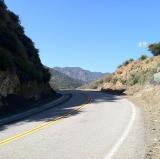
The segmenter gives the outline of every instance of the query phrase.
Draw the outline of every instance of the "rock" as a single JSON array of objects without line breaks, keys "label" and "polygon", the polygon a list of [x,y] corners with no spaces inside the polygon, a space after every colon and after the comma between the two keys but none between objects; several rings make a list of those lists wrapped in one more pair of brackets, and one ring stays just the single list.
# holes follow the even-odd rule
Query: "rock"
[{"label": "rock", "polygon": [[18,75],[7,73],[9,72],[4,72],[0,71],[0,95],[5,97],[9,94],[13,94],[17,93],[20,87],[18,86],[20,86],[20,82],[17,76]]},{"label": "rock", "polygon": [[115,84],[111,83],[106,83],[103,88],[103,89],[107,89],[118,90],[125,90],[126,88],[127,87],[120,82],[118,80]]},{"label": "rock", "polygon": [[160,72],[154,74],[154,78],[153,82],[156,84],[160,84]]},{"label": "rock", "polygon": [[116,84],[110,83],[106,83],[102,89],[101,90],[101,91],[108,92],[108,93],[121,95],[124,94],[125,90],[126,90],[126,86],[121,83],[122,82],[117,81]]},{"label": "rock", "polygon": [[39,84],[38,82],[34,81],[20,82],[20,81],[17,75],[12,73],[1,71],[0,72],[0,95],[4,97],[6,97],[11,94],[16,94],[14,95],[22,96],[29,99],[32,98],[34,98],[38,100],[42,95],[49,94],[53,91],[52,90],[48,83],[43,83]]}]

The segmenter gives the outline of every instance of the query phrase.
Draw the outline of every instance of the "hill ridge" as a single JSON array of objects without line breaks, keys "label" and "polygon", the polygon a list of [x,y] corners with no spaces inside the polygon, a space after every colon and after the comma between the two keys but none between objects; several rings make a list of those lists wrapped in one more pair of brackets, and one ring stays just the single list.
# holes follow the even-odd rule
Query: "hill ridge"
[{"label": "hill ridge", "polygon": [[54,67],[54,69],[58,71],[67,75],[72,78],[77,79],[86,83],[96,80],[104,76],[106,74],[104,73],[98,72],[94,72],[87,70],[84,69],[80,67]]}]

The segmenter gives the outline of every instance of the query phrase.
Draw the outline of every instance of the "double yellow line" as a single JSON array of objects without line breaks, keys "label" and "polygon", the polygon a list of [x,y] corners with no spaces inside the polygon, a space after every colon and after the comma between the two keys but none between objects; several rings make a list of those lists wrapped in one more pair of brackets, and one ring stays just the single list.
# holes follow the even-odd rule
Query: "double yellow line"
[{"label": "double yellow line", "polygon": [[37,132],[50,126],[53,125],[59,121],[67,117],[68,117],[84,108],[85,106],[91,102],[91,97],[90,97],[85,94],[87,97],[87,103],[85,104],[80,105],[80,107],[79,108],[66,113],[63,115],[59,117],[55,118],[54,117],[51,121],[50,119],[49,121],[42,124],[24,132],[18,134],[8,138],[1,141],[0,142],[0,147],[1,147],[8,144],[20,139],[30,135]]}]

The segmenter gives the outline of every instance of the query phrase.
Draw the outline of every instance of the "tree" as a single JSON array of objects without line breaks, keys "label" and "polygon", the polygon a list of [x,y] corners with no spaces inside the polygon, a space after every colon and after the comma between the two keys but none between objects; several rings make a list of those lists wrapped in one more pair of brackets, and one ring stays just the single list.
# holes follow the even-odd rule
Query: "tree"
[{"label": "tree", "polygon": [[158,43],[156,43],[149,45],[149,51],[151,51],[151,53],[155,56],[156,56],[160,55],[160,42]]},{"label": "tree", "polygon": [[125,66],[126,66],[130,63],[134,61],[134,59],[132,58],[128,59],[130,60],[126,60],[125,63],[124,61],[122,65]]},{"label": "tree", "polygon": [[142,61],[148,58],[148,56],[146,55],[140,55],[142,56],[138,59],[141,60],[142,60]]},{"label": "tree", "polygon": [[21,24],[19,16],[14,13],[8,9],[4,2],[4,0],[0,0],[0,70],[13,72],[17,74],[18,78],[23,82],[30,81],[36,81],[40,83],[48,83],[50,79],[50,75],[49,70],[44,68],[41,62],[39,55],[39,51],[35,46],[33,41],[25,34],[23,26]]},{"label": "tree", "polygon": [[0,0],[0,12],[2,10],[6,10],[7,8],[7,7],[4,2],[4,0]]}]

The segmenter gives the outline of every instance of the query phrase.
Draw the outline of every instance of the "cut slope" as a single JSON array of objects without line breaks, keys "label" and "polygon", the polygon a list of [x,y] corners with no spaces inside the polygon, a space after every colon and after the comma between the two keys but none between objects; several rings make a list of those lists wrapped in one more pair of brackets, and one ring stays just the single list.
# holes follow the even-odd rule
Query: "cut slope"
[{"label": "cut slope", "polygon": [[117,71],[112,74],[111,79],[102,86],[102,89],[106,90],[109,89],[116,90],[125,89],[123,90],[127,89],[127,90],[136,85],[143,86],[150,84],[158,83],[160,80],[160,73],[159,75],[160,67],[160,56],[155,56],[157,57],[148,58],[144,60],[138,60],[129,62],[127,65],[124,65],[117,69]]},{"label": "cut slope", "polygon": [[[0,0],[0,108],[5,106],[12,105],[15,101],[15,106],[18,106],[18,98],[12,98],[15,97],[22,97],[26,99],[40,99],[42,96],[51,94],[52,90],[48,83],[50,78],[50,74],[48,69],[44,68],[39,57],[39,51],[35,48],[34,44],[30,38],[25,34],[24,29],[21,25],[20,21],[18,16],[8,9],[3,0]],[[8,97],[10,99],[10,103],[7,102]],[[11,99],[15,99],[13,103]],[[11,107],[15,108],[14,106]]]}]

